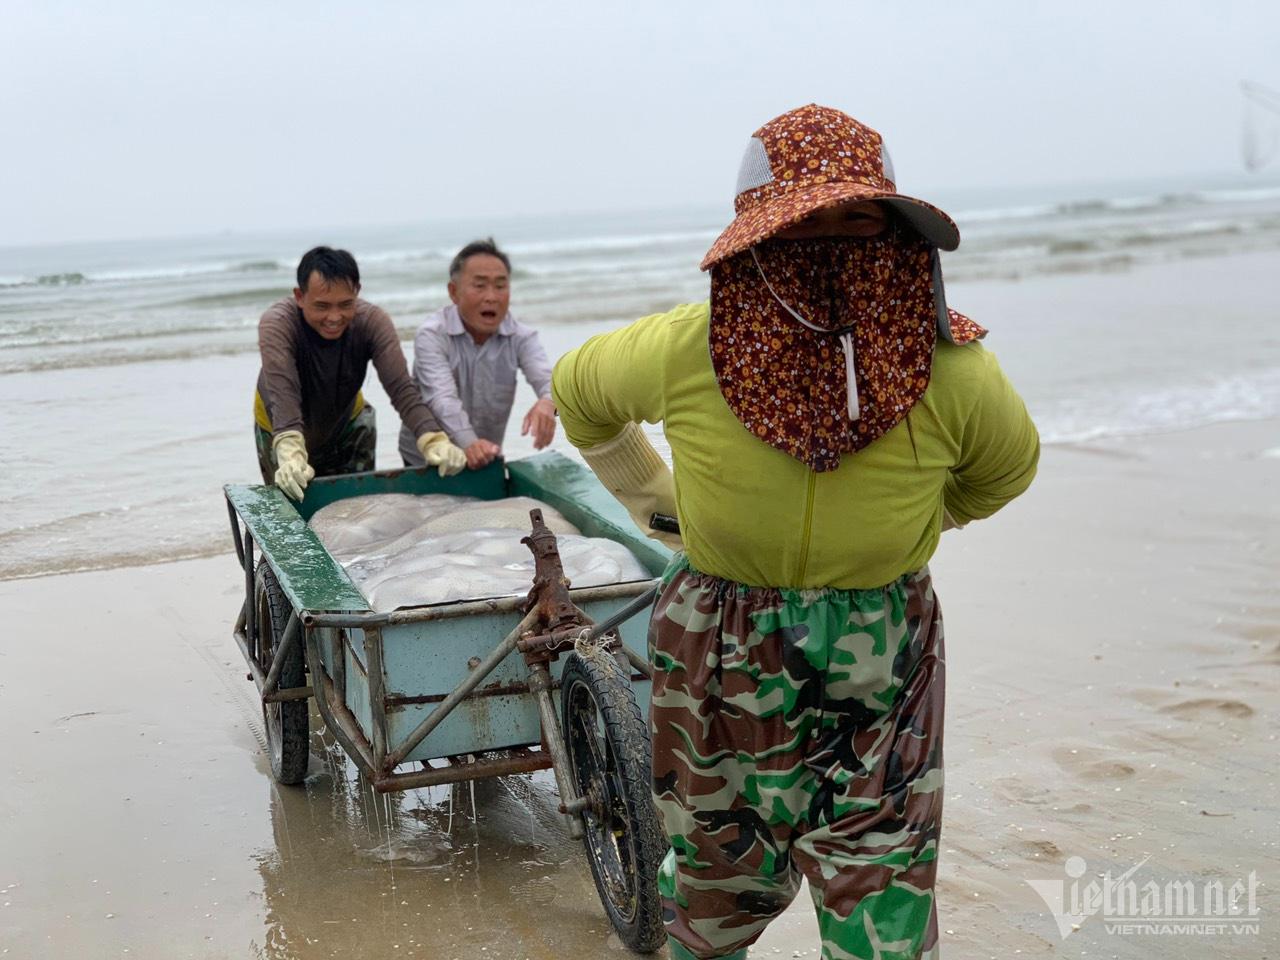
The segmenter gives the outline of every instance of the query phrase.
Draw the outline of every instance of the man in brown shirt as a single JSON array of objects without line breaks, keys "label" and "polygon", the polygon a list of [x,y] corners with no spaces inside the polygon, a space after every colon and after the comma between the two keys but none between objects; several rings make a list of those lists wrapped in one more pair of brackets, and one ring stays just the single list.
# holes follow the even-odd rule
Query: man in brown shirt
[{"label": "man in brown shirt", "polygon": [[372,470],[375,462],[376,430],[373,406],[364,401],[361,389],[370,360],[403,423],[415,434],[417,446],[428,466],[436,466],[443,476],[459,472],[466,464],[465,454],[438,430],[410,377],[392,320],[382,309],[359,298],[359,269],[350,252],[319,246],[307,252],[300,261],[292,299],[284,298],[265,311],[259,323],[260,370],[255,401],[255,430],[260,466],[265,483],[274,483],[290,497],[300,500],[311,477]]}]

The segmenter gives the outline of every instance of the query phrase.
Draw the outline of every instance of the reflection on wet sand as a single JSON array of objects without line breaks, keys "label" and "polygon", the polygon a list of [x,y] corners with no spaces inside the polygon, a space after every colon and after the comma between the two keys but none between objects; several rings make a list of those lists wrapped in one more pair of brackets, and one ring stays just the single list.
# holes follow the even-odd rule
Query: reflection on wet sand
[{"label": "reflection on wet sand", "polygon": [[265,900],[265,940],[254,944],[253,957],[275,959],[364,956],[526,958],[627,952],[615,939],[598,901],[581,844],[571,839],[556,806],[554,782],[549,772],[378,795],[313,717],[311,773],[299,787],[273,787],[270,804],[274,844],[256,854]]},{"label": "reflection on wet sand", "polygon": [[[939,917],[947,960],[1021,956],[1176,958],[1280,956],[1275,757],[1280,734],[1280,612],[1274,583],[1280,532],[1277,424],[1271,421],[1095,444],[1117,456],[1046,447],[1036,494],[1005,516],[946,541],[932,565],[946,604],[949,639],[947,816],[941,857]],[[261,708],[228,633],[245,585],[233,556],[0,583],[9,639],[0,648],[0,957],[25,959],[232,960],[256,958],[630,960],[607,926],[582,848],[564,829],[547,774],[444,788],[379,798],[363,785],[314,717],[310,779],[297,789],[274,786],[260,740]],[[1143,880],[1259,876],[1263,924],[1257,937],[1113,937],[1096,917],[1064,941],[1030,881],[1061,881],[1073,855],[1098,873],[1142,864]],[[814,957],[818,931],[803,894],[754,949],[752,958]]]}]

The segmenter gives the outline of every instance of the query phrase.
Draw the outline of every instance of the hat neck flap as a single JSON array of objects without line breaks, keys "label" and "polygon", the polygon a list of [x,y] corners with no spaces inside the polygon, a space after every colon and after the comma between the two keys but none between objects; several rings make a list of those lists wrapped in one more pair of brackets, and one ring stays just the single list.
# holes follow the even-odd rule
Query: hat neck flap
[{"label": "hat neck flap", "polygon": [[963,344],[986,331],[946,306],[939,259],[934,246],[909,229],[893,228],[881,237],[769,240],[712,267],[709,347],[720,390],[734,414],[753,435],[820,472],[837,468],[843,455],[864,448],[900,422],[928,387],[936,337]]}]

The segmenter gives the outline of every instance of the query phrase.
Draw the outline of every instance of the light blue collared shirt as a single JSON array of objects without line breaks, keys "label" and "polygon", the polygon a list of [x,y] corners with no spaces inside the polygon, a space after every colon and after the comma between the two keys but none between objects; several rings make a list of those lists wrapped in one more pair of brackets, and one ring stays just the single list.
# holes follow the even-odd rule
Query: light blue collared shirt
[{"label": "light blue collared shirt", "polygon": [[[451,304],[429,316],[415,335],[412,376],[435,422],[431,430],[443,430],[454,444],[464,449],[480,437],[502,446],[515,396],[517,369],[522,373],[539,398],[549,398],[552,367],[535,330],[518,321],[509,311],[494,335],[478,346],[466,329],[456,306]],[[402,427],[398,448],[411,466],[424,464],[413,435]]]}]

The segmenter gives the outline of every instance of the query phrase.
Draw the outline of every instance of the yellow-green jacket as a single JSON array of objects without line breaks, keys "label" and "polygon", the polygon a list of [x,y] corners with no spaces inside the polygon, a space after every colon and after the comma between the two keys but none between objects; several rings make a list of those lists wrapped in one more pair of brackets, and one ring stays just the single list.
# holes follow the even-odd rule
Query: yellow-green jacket
[{"label": "yellow-green jacket", "polygon": [[960,347],[940,340],[935,349],[930,386],[903,422],[859,452],[845,456],[837,470],[819,473],[749,434],[719,393],[708,349],[709,307],[703,302],[644,318],[622,329],[593,338],[560,359],[553,373],[553,394],[566,435],[575,446],[588,448],[614,438],[627,422],[662,422],[672,454],[681,535],[691,564],[700,571],[748,585],[799,588],[874,588],[925,565],[938,545],[945,508],[959,525],[989,516],[1027,489],[1035,474],[1039,450],[1038,435],[1024,405],[1000,369],[995,356],[976,342]]}]

